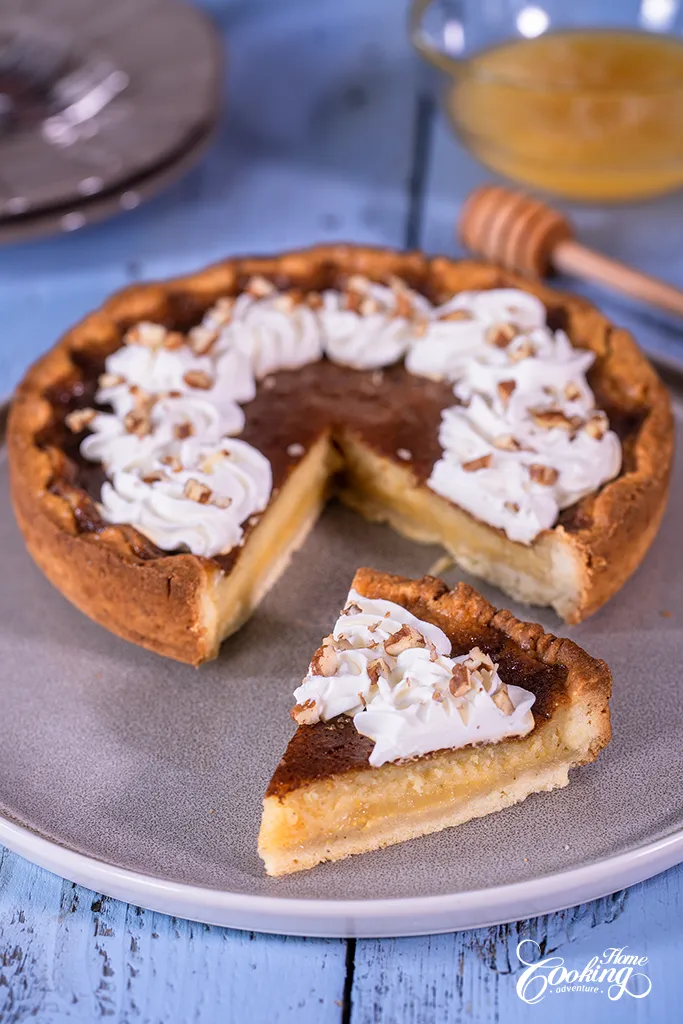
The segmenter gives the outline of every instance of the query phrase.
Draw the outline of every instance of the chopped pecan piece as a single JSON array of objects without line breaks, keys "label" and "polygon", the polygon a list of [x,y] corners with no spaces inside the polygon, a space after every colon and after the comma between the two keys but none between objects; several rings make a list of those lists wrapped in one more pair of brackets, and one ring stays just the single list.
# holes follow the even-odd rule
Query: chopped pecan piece
[{"label": "chopped pecan piece", "polygon": [[529,467],[529,474],[532,481],[544,486],[551,486],[556,483],[559,477],[559,473],[557,469],[543,464],[531,464]]},{"label": "chopped pecan piece", "polygon": [[499,689],[492,696],[492,700],[497,707],[506,715],[512,714],[514,710],[514,706],[509,696],[507,686],[503,683]]},{"label": "chopped pecan piece", "polygon": [[494,440],[494,445],[497,449],[505,451],[517,451],[521,450],[521,444],[510,434],[496,436]]},{"label": "chopped pecan piece", "polygon": [[316,723],[320,720],[315,700],[308,699],[302,704],[297,704],[290,710],[290,715],[295,722],[300,725],[311,725]]},{"label": "chopped pecan piece", "polygon": [[435,688],[432,694],[432,701],[439,703],[444,703],[444,694],[439,688]]},{"label": "chopped pecan piece", "polygon": [[219,330],[214,327],[209,327],[200,325],[192,329],[189,333],[188,339],[190,347],[195,355],[201,356],[209,353],[215,344],[219,336]]},{"label": "chopped pecan piece", "polygon": [[362,316],[370,316],[375,315],[380,312],[381,308],[377,300],[370,296],[363,297],[359,310]]},{"label": "chopped pecan piece", "polygon": [[332,645],[339,651],[352,650],[353,646],[350,640],[341,633],[337,638],[332,637]]},{"label": "chopped pecan piece", "polygon": [[519,513],[520,507],[518,503],[509,501],[504,502],[504,508],[509,511],[515,514]]},{"label": "chopped pecan piece", "polygon": [[134,404],[134,411],[145,415],[149,415],[157,401],[158,395],[146,391],[137,385],[133,385],[129,388],[129,392],[133,398]]},{"label": "chopped pecan piece", "polygon": [[490,692],[494,681],[494,669],[481,663],[476,670],[476,674],[479,678],[479,681],[486,692]]},{"label": "chopped pecan piece", "polygon": [[380,675],[384,676],[389,674],[389,668],[386,662],[382,658],[378,658],[368,662],[367,668],[368,676],[373,684],[377,684]]},{"label": "chopped pecan piece", "polygon": [[490,467],[492,460],[492,454],[487,454],[462,464],[462,469],[466,472],[473,472]]},{"label": "chopped pecan piece", "polygon": [[96,416],[96,410],[89,408],[83,408],[74,410],[66,415],[65,422],[68,428],[74,433],[79,433],[86,429]]},{"label": "chopped pecan piece", "polygon": [[393,657],[397,656],[404,651],[413,648],[423,648],[427,645],[425,639],[419,631],[410,625],[403,624],[400,629],[387,638],[384,642],[384,649],[387,654]]},{"label": "chopped pecan piece", "polygon": [[218,450],[205,455],[198,460],[198,467],[203,474],[212,475],[217,466],[224,462],[227,456],[224,451]]},{"label": "chopped pecan piece", "polygon": [[124,427],[128,433],[141,437],[148,436],[151,432],[152,426],[149,414],[143,411],[133,410],[124,417]]},{"label": "chopped pecan piece", "polygon": [[507,405],[516,387],[516,382],[510,379],[510,380],[499,381],[497,385],[497,393],[499,398],[504,406]]},{"label": "chopped pecan piece", "polygon": [[514,362],[518,362],[524,359],[534,356],[536,351],[534,346],[529,340],[525,338],[509,353],[510,360]]},{"label": "chopped pecan piece", "polygon": [[174,455],[165,455],[160,458],[160,462],[164,465],[168,466],[173,472],[179,472],[183,469],[182,464],[178,457]]},{"label": "chopped pecan piece", "polygon": [[208,504],[212,496],[212,492],[210,488],[195,478],[191,478],[186,481],[183,492],[184,496],[190,500],[202,504]]},{"label": "chopped pecan piece", "polygon": [[503,322],[491,325],[486,331],[485,338],[487,343],[495,347],[506,349],[519,332],[517,326],[508,322]]},{"label": "chopped pecan piece", "polygon": [[465,701],[455,706],[458,712],[464,725],[467,725],[469,721],[471,710],[469,701]]},{"label": "chopped pecan piece", "polygon": [[129,344],[135,344],[154,349],[160,348],[164,343],[167,332],[166,328],[162,325],[149,322],[140,322],[129,329],[124,336],[124,343]]},{"label": "chopped pecan piece", "polygon": [[233,503],[233,499],[229,496],[225,496],[213,495],[210,503],[215,506],[222,509],[226,509],[230,507]]},{"label": "chopped pecan piece", "polygon": [[387,283],[390,288],[396,295],[408,291],[408,285],[402,278],[394,274],[390,274],[387,279]]},{"label": "chopped pecan piece", "polygon": [[586,433],[594,439],[599,440],[604,436],[608,428],[608,420],[604,413],[599,412],[591,416],[585,426]]},{"label": "chopped pecan piece", "polygon": [[358,604],[354,602],[352,602],[346,606],[342,610],[340,614],[343,615],[354,615],[361,614],[362,610]]},{"label": "chopped pecan piece", "polygon": [[453,697],[460,697],[467,693],[471,687],[470,670],[462,663],[457,663],[453,669],[449,685],[449,689]]},{"label": "chopped pecan piece", "polygon": [[188,421],[178,423],[173,426],[173,430],[174,438],[178,440],[184,440],[193,435],[194,431],[194,426]]},{"label": "chopped pecan piece", "polygon": [[213,385],[213,381],[210,375],[204,371],[200,370],[187,370],[183,376],[183,381],[190,387],[203,390],[210,390]]},{"label": "chopped pecan piece", "polygon": [[152,484],[167,479],[167,475],[161,470],[155,470],[148,473],[142,477],[143,482],[147,484]]},{"label": "chopped pecan piece", "polygon": [[366,294],[370,286],[370,280],[362,274],[354,274],[349,276],[346,285],[348,291],[359,293],[361,295]]},{"label": "chopped pecan piece", "polygon": [[399,318],[410,319],[413,314],[413,305],[409,291],[404,287],[400,288],[396,287],[394,290],[395,300],[394,315]]},{"label": "chopped pecan piece", "polygon": [[581,396],[581,392],[578,386],[573,382],[569,382],[566,386],[564,390],[565,398],[569,401],[573,401],[577,399]]},{"label": "chopped pecan piece", "polygon": [[214,325],[221,327],[227,325],[230,321],[234,312],[235,298],[232,296],[223,296],[217,302],[211,310],[211,320]]},{"label": "chopped pecan piece", "polygon": [[116,387],[124,383],[125,379],[122,375],[106,372],[99,376],[98,383],[100,388],[105,389]]},{"label": "chopped pecan piece", "polygon": [[332,676],[336,673],[339,662],[338,656],[335,650],[332,646],[323,644],[316,650],[311,661],[310,671],[314,675],[326,677]]},{"label": "chopped pecan piece", "polygon": [[530,409],[529,411],[534,423],[538,426],[545,429],[562,429],[568,431],[576,430],[580,426],[582,422],[579,417],[567,417],[561,410],[555,409]]},{"label": "chopped pecan piece", "polygon": [[439,319],[446,322],[468,321],[473,319],[472,313],[465,309],[455,309],[443,315]]},{"label": "chopped pecan piece", "polygon": [[248,282],[245,290],[254,297],[259,298],[264,298],[274,293],[276,290],[275,286],[262,275],[254,275]]},{"label": "chopped pecan piece", "polygon": [[478,671],[482,668],[489,670],[490,666],[489,660],[486,654],[478,647],[474,647],[469,653],[465,663],[471,672]]}]

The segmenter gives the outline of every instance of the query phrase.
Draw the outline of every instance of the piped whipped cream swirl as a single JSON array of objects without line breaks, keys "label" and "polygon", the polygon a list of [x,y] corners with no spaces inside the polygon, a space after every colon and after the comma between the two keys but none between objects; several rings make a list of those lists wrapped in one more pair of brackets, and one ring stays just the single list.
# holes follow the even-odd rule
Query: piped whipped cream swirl
[{"label": "piped whipped cream swirl", "polygon": [[[239,353],[251,367],[255,378],[259,380],[279,370],[297,368],[320,359],[323,353],[320,323],[315,310],[292,293],[279,293],[272,284],[263,278],[254,278],[250,283],[249,289],[238,296],[231,307],[227,323],[217,325],[220,331],[216,347],[218,353]],[[211,332],[216,325],[217,315],[212,309],[205,318],[202,326]]]},{"label": "piped whipped cream swirl", "polygon": [[545,307],[533,296],[511,288],[483,292],[463,292],[435,311],[423,338],[412,345],[405,362],[410,372],[454,382],[455,405],[443,412],[439,440],[444,452],[433,468],[427,485],[486,523],[503,529],[510,539],[527,544],[557,521],[557,514],[617,475],[621,467],[621,445],[603,413],[599,412],[585,376],[596,358],[592,352],[574,348],[565,333],[547,328]]},{"label": "piped whipped cream swirl", "polygon": [[[242,406],[254,399],[258,381],[279,370],[294,369],[323,358],[361,370],[387,366],[403,358],[409,373],[454,382],[454,405],[443,412],[439,438],[443,451],[427,483],[432,489],[519,542],[528,543],[556,522],[559,512],[619,473],[621,446],[596,404],[585,377],[595,355],[573,347],[564,333],[547,328],[545,308],[536,297],[512,288],[460,293],[438,308],[398,280],[379,285],[357,274],[349,278],[344,289],[318,293],[280,292],[265,278],[252,278],[242,295],[221,298],[187,336],[153,323],[139,323],[126,334],[124,345],[107,358],[96,399],[112,412],[74,413],[75,429],[90,428],[80,447],[85,458],[101,462],[110,480],[102,493],[102,514],[108,521],[135,525],[165,551],[180,547],[209,557],[226,551],[242,540],[244,522],[266,509],[272,490],[270,468],[257,450],[243,442],[231,449],[225,442],[241,433],[246,419]],[[210,481],[200,467],[208,457],[233,452]]]},{"label": "piped whipped cream swirl", "polygon": [[415,320],[419,315],[426,320],[431,310],[431,304],[421,296],[396,282],[393,287],[374,283],[359,275],[352,275],[345,291],[331,290],[323,292],[320,319],[325,354],[334,362],[358,369],[374,369],[392,364],[404,356],[415,337]]},{"label": "piped whipped cream swirl", "polygon": [[441,628],[419,619],[395,602],[365,598],[352,589],[333,631],[315,654],[305,678],[294,694],[297,704],[291,714],[299,724],[312,724],[344,714],[351,716],[357,731],[375,742],[368,762],[377,768],[385,763],[419,756],[436,750],[497,742],[511,736],[524,736],[535,727],[531,709],[536,697],[528,690],[502,682],[496,664],[478,647],[459,657],[451,658],[451,643]]},{"label": "piped whipped cream swirl", "polygon": [[232,437],[216,444],[189,439],[182,442],[175,456],[153,455],[146,465],[116,470],[102,488],[101,503],[104,516],[110,523],[132,523],[161,549],[173,550],[185,547],[195,554],[207,556],[220,552],[228,552],[241,542],[242,525],[249,517],[265,508],[272,488],[271,466],[267,459],[251,445]]},{"label": "piped whipped cream swirl", "polygon": [[244,522],[266,509],[273,488],[270,462],[254,447],[234,437],[243,430],[245,418],[240,404],[254,398],[256,385],[251,362],[245,353],[231,348],[221,351],[216,347],[217,329],[209,346],[203,324],[187,337],[152,323],[139,323],[126,334],[124,345],[107,358],[96,397],[99,404],[112,407],[110,412],[76,411],[74,429],[87,426],[90,432],[80,444],[84,458],[102,463],[109,479],[102,486],[100,505],[102,516],[107,522],[132,525],[163,550],[184,549],[208,557],[231,550],[242,541]]}]

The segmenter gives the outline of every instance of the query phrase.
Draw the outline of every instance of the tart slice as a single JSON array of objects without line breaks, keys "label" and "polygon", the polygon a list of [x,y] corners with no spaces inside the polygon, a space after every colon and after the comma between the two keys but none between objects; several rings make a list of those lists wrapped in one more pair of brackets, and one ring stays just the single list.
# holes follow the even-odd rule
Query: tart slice
[{"label": "tart slice", "polygon": [[359,568],[335,628],[315,653],[291,714],[299,726],[266,790],[258,849],[269,875],[282,875],[424,835],[497,811],[534,793],[567,786],[569,769],[594,760],[611,736],[609,705],[612,678],[606,663],[591,657],[574,643],[545,633],[540,625],[519,621],[508,611],[496,609],[464,582],[450,592],[443,582],[429,576],[417,581]]}]

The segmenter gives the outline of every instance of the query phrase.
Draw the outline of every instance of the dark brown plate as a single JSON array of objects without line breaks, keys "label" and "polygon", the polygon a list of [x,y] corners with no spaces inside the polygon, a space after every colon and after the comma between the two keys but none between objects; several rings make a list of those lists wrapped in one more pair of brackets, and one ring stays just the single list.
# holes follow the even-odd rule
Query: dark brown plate
[{"label": "dark brown plate", "polygon": [[135,201],[127,193],[143,197],[167,182],[169,169],[182,169],[200,154],[217,116],[222,63],[220,40],[209,20],[199,10],[179,0],[118,0],[114,5],[94,0],[37,0],[27,14],[23,0],[4,0],[0,38],[0,92],[9,111],[0,117],[0,240],[15,240],[51,230],[68,230]]},{"label": "dark brown plate", "polygon": [[214,134],[212,125],[200,135],[187,150],[174,156],[173,160],[155,168],[152,172],[129,181],[108,192],[99,194],[86,201],[72,203],[46,210],[37,215],[12,218],[0,218],[0,244],[7,244],[76,230],[138,207],[143,202],[157,194],[187,173],[201,160],[212,142]]}]

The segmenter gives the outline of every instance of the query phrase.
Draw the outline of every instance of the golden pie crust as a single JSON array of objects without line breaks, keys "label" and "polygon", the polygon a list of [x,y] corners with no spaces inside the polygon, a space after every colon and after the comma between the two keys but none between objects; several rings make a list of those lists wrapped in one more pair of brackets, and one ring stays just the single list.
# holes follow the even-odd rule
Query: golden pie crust
[{"label": "golden pie crust", "polygon": [[[640,563],[655,535],[665,506],[673,451],[673,420],[667,391],[629,333],[614,326],[586,300],[557,292],[485,263],[350,246],[323,246],[274,257],[229,260],[192,275],[160,283],[135,285],[116,294],[67,333],[27,374],[17,391],[7,427],[13,505],[30,554],[52,583],[85,614],[120,636],[169,657],[195,664],[215,656],[222,639],[242,623],[281,569],[285,556],[250,589],[243,580],[238,606],[226,609],[225,579],[244,566],[243,575],[249,574],[247,555],[251,543],[266,526],[257,527],[240,552],[234,571],[226,573],[217,561],[183,553],[150,555],[149,544],[132,526],[108,526],[92,529],[82,511],[92,503],[78,483],[69,482],[69,463],[52,430],[60,409],[54,395],[81,387],[105,357],[121,345],[126,329],[142,320],[160,321],[170,327],[189,328],[220,296],[239,293],[252,275],[264,275],[280,287],[315,289],[334,275],[341,280],[355,273],[382,281],[394,274],[439,302],[462,290],[517,286],[536,295],[551,309],[561,312],[565,329],[575,345],[593,350],[598,358],[588,377],[599,403],[621,427],[625,466],[620,476],[574,506],[568,519],[534,541],[529,558],[544,557],[549,567],[560,561],[568,567],[567,597],[560,579],[555,606],[568,621],[577,622],[593,612],[615,593]],[[320,473],[329,477],[288,542],[293,549],[314,522],[342,458],[352,479],[340,489],[343,498],[372,518],[385,519],[417,540],[438,540],[439,526],[423,532],[387,499],[382,503],[364,487],[362,470],[351,467],[359,448],[351,430],[341,438],[326,439],[330,451],[319,453]],[[475,547],[483,539],[503,545],[503,554],[492,556],[493,571],[456,554],[461,562],[522,599],[534,601],[533,588],[519,591],[505,574],[505,563],[522,548],[442,498],[415,487],[442,514],[472,527]],[[384,454],[382,465],[394,474],[403,473],[402,489],[411,487],[411,467]],[[276,526],[271,521],[271,550]]]},{"label": "golden pie crust", "polygon": [[271,780],[265,796],[258,848],[269,874],[281,875],[421,836],[508,807],[533,793],[567,786],[569,770],[594,760],[611,739],[609,704],[612,680],[608,666],[570,641],[545,632],[540,625],[516,619],[508,610],[497,610],[474,589],[461,582],[451,591],[443,581],[428,576],[416,581],[363,568],[356,572],[352,587],[365,598],[389,600],[404,607],[420,619],[439,626],[451,640],[454,657],[478,646],[492,657],[504,683],[521,686],[535,694],[533,730],[524,736],[507,738],[497,743],[443,750],[376,768],[367,763],[373,742],[358,733],[351,718],[342,714],[331,721],[299,726]]}]

